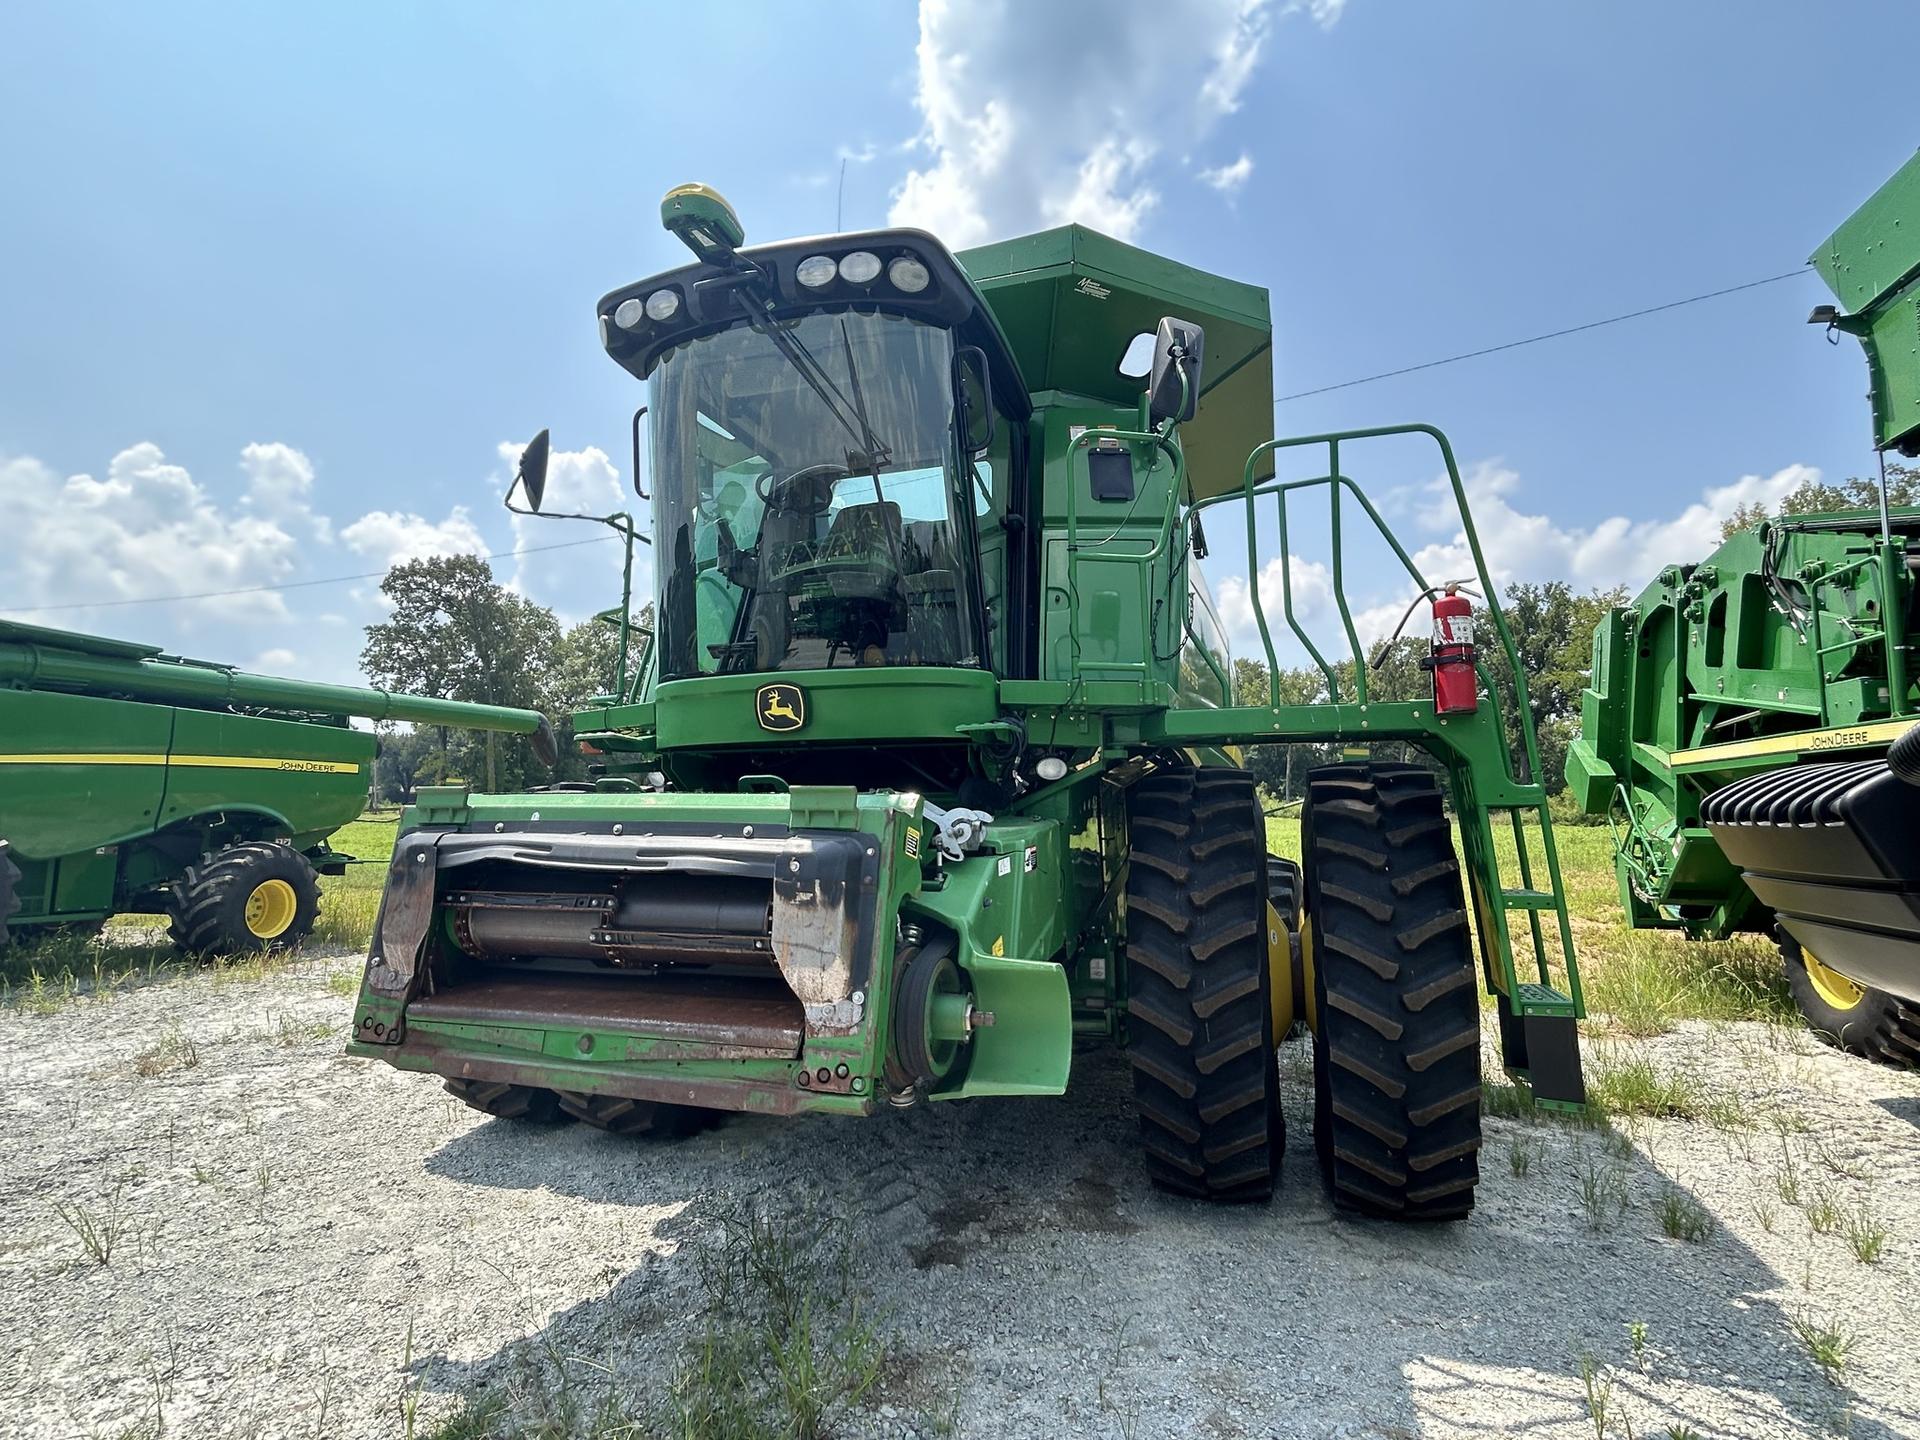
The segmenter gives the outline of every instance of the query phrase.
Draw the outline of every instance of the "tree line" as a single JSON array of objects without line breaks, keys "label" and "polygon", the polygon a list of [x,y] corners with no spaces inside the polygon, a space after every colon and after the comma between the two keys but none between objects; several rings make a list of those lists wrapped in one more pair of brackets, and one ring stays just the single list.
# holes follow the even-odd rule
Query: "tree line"
[{"label": "tree line", "polygon": [[[552,717],[561,743],[561,764],[551,770],[535,761],[527,738],[424,725],[385,734],[374,781],[382,800],[402,801],[419,785],[461,780],[492,792],[587,778],[586,760],[571,742],[570,713],[614,687],[618,661],[618,628],[594,619],[563,627],[552,611],[497,583],[486,559],[464,554],[411,561],[391,568],[379,587],[391,606],[388,619],[367,627],[360,665],[371,682],[379,687],[463,701],[535,709]],[[636,619],[638,629],[650,626],[651,606]]]},{"label": "tree line", "polygon": [[[568,716],[616,683],[618,630],[595,619],[563,627],[552,612],[499,584],[484,558],[456,554],[393,566],[380,585],[392,609],[388,619],[368,627],[360,664],[371,682],[383,688],[475,702],[537,709],[553,718],[562,740],[562,764],[551,772],[533,759],[527,739],[431,726],[385,735],[375,781],[383,799],[402,800],[419,784],[461,779],[494,791],[586,778],[586,761],[571,743]],[[1567,749],[1580,728],[1580,694],[1587,683],[1593,630],[1608,609],[1627,602],[1626,587],[1577,593],[1565,581],[1508,585],[1502,603],[1527,682],[1544,783],[1551,794],[1564,789]],[[1432,683],[1418,663],[1430,651],[1423,611],[1416,610],[1411,633],[1367,656],[1369,695],[1385,701],[1429,697]],[[1338,745],[1249,746],[1248,763],[1269,795],[1282,801],[1301,798],[1308,769],[1340,758]],[[1834,484],[1807,481],[1781,499],[1774,513],[1783,517],[1825,511],[1878,508],[1879,483],[1855,477]],[[1523,749],[1505,653],[1483,603],[1475,608],[1475,631],[1480,660],[1501,699],[1510,750],[1517,757]],[[1281,704],[1321,704],[1329,699],[1326,675],[1311,665],[1278,671]],[[1267,666],[1244,657],[1234,662],[1235,703],[1267,705],[1270,692]],[[1920,469],[1894,464],[1886,469],[1889,505],[1920,505]],[[1756,504],[1736,511],[1723,523],[1723,538],[1770,515]],[[1331,665],[1344,697],[1354,695],[1352,657]],[[640,629],[651,627],[651,605],[635,622]]]}]

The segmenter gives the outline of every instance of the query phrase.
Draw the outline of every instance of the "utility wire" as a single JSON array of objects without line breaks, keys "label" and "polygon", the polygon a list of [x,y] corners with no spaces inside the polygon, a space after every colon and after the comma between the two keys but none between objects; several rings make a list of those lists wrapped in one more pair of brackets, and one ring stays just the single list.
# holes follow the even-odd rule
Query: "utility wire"
[{"label": "utility wire", "polygon": [[1489,347],[1278,397],[1274,403],[1279,404],[1485,356],[1632,320],[1786,280],[1812,272],[1804,268],[1591,322]]},{"label": "utility wire", "polygon": [[[1811,272],[1805,266],[1789,272],[1506,343],[1277,397],[1275,405],[1519,348],[1628,321],[1791,279]],[[159,604],[315,587],[384,577],[385,571],[215,591],[104,601],[3,608],[15,614]],[[611,536],[483,555],[477,558],[491,560],[610,542]]]},{"label": "utility wire", "polygon": [[[0,610],[16,614],[170,603],[348,583],[363,580],[384,578],[388,571],[382,571],[223,590],[92,602],[83,602],[30,606],[0,606]],[[589,539],[527,548],[514,551],[488,553],[474,557],[488,561],[513,558],[522,555],[576,548],[586,545],[609,543],[616,536],[603,536]]]}]

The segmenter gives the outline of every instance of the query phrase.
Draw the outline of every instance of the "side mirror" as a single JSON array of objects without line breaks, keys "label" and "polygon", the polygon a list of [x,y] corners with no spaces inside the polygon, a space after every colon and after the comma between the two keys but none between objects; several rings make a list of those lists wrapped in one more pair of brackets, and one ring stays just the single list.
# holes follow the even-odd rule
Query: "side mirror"
[{"label": "side mirror", "polygon": [[965,346],[956,351],[953,363],[953,396],[958,430],[964,450],[969,456],[977,458],[990,448],[995,435],[996,421],[991,392],[991,377],[989,363],[983,350],[976,346]]},{"label": "side mirror", "polygon": [[1159,322],[1149,386],[1149,412],[1152,422],[1184,422],[1193,418],[1199,401],[1205,334],[1200,326],[1166,316]]},{"label": "side mirror", "polygon": [[543,428],[524,449],[520,457],[516,479],[523,490],[532,510],[537,513],[542,507],[550,450],[550,431]]}]

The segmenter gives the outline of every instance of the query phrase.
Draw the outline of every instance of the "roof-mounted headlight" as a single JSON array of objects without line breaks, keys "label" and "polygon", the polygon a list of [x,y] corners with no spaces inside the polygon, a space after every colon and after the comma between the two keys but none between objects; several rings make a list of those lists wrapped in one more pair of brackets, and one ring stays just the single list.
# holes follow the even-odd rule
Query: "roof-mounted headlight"
[{"label": "roof-mounted headlight", "polygon": [[672,289],[662,289],[649,296],[645,303],[645,314],[656,322],[663,322],[672,318],[677,312],[680,306],[680,298],[678,292]]},{"label": "roof-mounted headlight", "polygon": [[795,277],[801,285],[810,289],[820,289],[832,283],[839,270],[831,256],[815,255],[804,259],[796,266]]},{"label": "roof-mounted headlight", "polygon": [[930,272],[922,262],[913,256],[903,255],[892,260],[887,267],[887,277],[894,287],[906,294],[916,294],[926,289],[930,282]]},{"label": "roof-mounted headlight", "polygon": [[866,251],[855,251],[845,256],[839,261],[838,270],[841,278],[851,284],[866,285],[879,276],[882,266],[878,256]]},{"label": "roof-mounted headlight", "polygon": [[615,310],[613,315],[614,323],[623,330],[632,331],[641,323],[643,316],[643,306],[641,300],[635,296],[622,301]]}]

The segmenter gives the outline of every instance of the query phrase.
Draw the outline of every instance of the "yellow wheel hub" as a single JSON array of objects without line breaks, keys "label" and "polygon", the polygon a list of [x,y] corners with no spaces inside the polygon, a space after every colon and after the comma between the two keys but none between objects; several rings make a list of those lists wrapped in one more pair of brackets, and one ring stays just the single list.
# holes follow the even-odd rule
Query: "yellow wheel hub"
[{"label": "yellow wheel hub", "polygon": [[1802,947],[1802,960],[1809,979],[1815,991],[1826,1004],[1837,1010],[1849,1010],[1860,1004],[1865,994],[1864,988],[1839,972],[1826,966],[1811,952]]},{"label": "yellow wheel hub", "polygon": [[260,940],[272,940],[284,934],[293,924],[297,910],[297,895],[290,883],[276,878],[263,881],[248,895],[244,911],[244,921],[250,934]]}]

